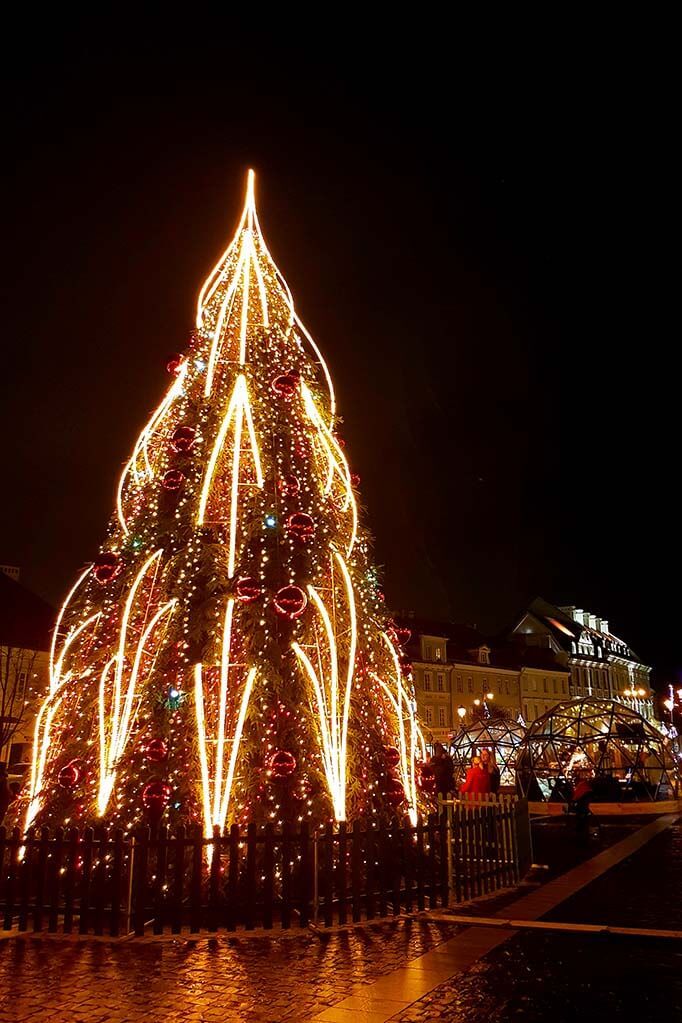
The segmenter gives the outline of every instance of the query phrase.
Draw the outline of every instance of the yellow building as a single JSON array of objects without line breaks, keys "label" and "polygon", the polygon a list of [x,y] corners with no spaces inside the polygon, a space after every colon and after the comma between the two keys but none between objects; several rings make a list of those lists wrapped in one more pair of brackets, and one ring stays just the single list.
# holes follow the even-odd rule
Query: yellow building
[{"label": "yellow building", "polygon": [[49,604],[23,586],[18,580],[18,570],[10,566],[9,573],[3,565],[0,569],[0,761],[8,764],[8,773],[18,780],[22,777],[26,764],[29,760],[36,714],[48,688],[50,630],[54,620],[54,610]]},{"label": "yellow building", "polygon": [[396,621],[405,652],[412,662],[418,712],[428,743],[447,742],[460,725],[486,713],[503,713],[512,720],[531,721],[569,696],[569,672],[552,657],[541,651],[525,649],[514,644],[487,641],[475,628],[451,623],[429,621],[412,615],[399,615]]},{"label": "yellow building", "polygon": [[650,683],[651,667],[645,665],[626,643],[612,633],[608,620],[574,606],[557,607],[538,597],[520,617],[509,636],[519,647],[545,652],[553,656],[570,674],[570,696],[575,697],[588,696],[618,700],[650,720],[654,719],[654,693]]}]

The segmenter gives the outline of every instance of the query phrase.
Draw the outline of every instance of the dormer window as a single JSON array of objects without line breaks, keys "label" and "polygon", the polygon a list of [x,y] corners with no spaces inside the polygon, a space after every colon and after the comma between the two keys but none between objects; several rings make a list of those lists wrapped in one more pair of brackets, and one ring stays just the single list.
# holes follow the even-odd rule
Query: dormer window
[{"label": "dormer window", "polygon": [[436,645],[435,652],[435,660],[438,661],[442,660],[442,651],[440,647]]},{"label": "dormer window", "polygon": [[481,646],[478,651],[478,660],[479,664],[486,665],[490,665],[490,648],[486,646]]}]

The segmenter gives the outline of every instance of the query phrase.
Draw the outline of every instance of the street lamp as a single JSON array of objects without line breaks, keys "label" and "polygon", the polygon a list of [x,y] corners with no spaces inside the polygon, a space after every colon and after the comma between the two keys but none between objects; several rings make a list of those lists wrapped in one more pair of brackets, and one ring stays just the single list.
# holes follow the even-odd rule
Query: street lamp
[{"label": "street lamp", "polygon": [[462,723],[466,715],[466,709],[463,705],[459,705],[457,709],[457,713]]}]

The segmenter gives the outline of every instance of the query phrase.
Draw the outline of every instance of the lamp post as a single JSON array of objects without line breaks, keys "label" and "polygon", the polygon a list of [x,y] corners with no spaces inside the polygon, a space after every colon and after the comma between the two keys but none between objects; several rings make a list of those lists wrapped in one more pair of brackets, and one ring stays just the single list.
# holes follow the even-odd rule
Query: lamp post
[{"label": "lamp post", "polygon": [[467,713],[466,709],[463,705],[459,705],[457,709],[457,714],[462,724],[464,723],[464,719]]}]

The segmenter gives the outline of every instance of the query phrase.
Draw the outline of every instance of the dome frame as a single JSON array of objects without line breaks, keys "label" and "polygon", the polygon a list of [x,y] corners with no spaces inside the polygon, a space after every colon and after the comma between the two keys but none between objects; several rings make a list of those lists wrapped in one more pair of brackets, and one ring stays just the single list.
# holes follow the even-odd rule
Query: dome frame
[{"label": "dome frame", "polygon": [[[587,771],[593,779],[596,801],[657,801],[670,791],[676,792],[679,781],[679,768],[670,742],[653,724],[633,709],[618,701],[592,697],[583,697],[558,704],[531,723],[517,753],[517,784],[521,794],[533,800],[569,802],[572,782],[581,772]],[[601,790],[602,799],[596,794]]]}]

